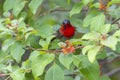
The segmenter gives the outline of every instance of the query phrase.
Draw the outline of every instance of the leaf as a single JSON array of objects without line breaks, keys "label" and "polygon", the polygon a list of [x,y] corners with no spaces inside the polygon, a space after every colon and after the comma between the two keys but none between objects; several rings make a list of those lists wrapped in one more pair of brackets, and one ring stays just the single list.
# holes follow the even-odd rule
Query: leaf
[{"label": "leaf", "polygon": [[90,0],[82,0],[83,5],[85,6],[90,2],[92,1]]},{"label": "leaf", "polygon": [[112,80],[107,76],[103,76],[99,79],[102,80]]},{"label": "leaf", "polygon": [[49,37],[45,39],[47,40],[41,39],[40,39],[39,43],[45,51],[46,50],[49,48],[49,45],[54,36],[49,36]]},{"label": "leaf", "polygon": [[100,27],[100,33],[105,34],[106,34],[110,31],[111,25],[110,24],[106,24]]},{"label": "leaf", "polygon": [[76,4],[75,4],[70,12],[70,17],[75,14],[80,13],[83,7],[83,4],[82,3],[78,3]]},{"label": "leaf", "polygon": [[115,37],[120,37],[120,30],[118,30],[112,35]]},{"label": "leaf", "polygon": [[82,50],[82,53],[85,55],[94,45],[89,45],[85,46]]},{"label": "leaf", "polygon": [[54,54],[40,54],[40,55],[33,59],[31,65],[33,74],[35,78],[43,74],[44,69],[48,64],[52,62],[54,58]]},{"label": "leaf", "polygon": [[[88,80],[97,80],[95,79],[99,80],[100,78],[99,64],[98,64],[96,60],[94,63],[89,63],[91,62],[85,64],[90,64],[85,67],[82,67],[81,65],[80,71],[84,77]],[[85,60],[88,62],[88,60],[86,58]]]},{"label": "leaf", "polygon": [[66,75],[64,80],[75,80],[71,77],[67,76]]},{"label": "leaf", "polygon": [[25,74],[22,69],[19,69],[15,71],[10,75],[12,78],[12,80],[25,80]]},{"label": "leaf", "polygon": [[86,55],[74,55],[74,62],[73,60],[74,65],[80,69],[83,68],[85,68],[91,64],[88,59]]},{"label": "leaf", "polygon": [[38,30],[38,34],[43,38],[48,38],[48,37],[53,35],[53,27],[50,25],[46,25],[42,26],[39,26]]},{"label": "leaf", "polygon": [[12,9],[14,5],[17,0],[5,0],[3,7],[3,10],[6,12],[11,9]]},{"label": "leaf", "polygon": [[31,10],[33,14],[35,14],[39,6],[42,4],[43,0],[32,0],[29,5],[29,7]]},{"label": "leaf", "polygon": [[89,50],[87,54],[89,60],[92,64],[94,62],[97,54],[101,47],[102,46],[95,46],[90,49]]},{"label": "leaf", "polygon": [[99,14],[93,18],[92,19],[90,26],[90,30],[93,31],[99,31],[101,26],[103,26],[105,21],[105,16],[102,12],[101,14]]},{"label": "leaf", "polygon": [[66,55],[61,53],[59,56],[59,60],[66,68],[70,69],[70,66],[73,60],[73,55],[71,54]]},{"label": "leaf", "polygon": [[83,21],[83,27],[88,27],[90,25],[92,18],[98,14],[100,13],[96,10],[91,11],[89,14],[88,12],[88,16],[87,14],[85,18]]},{"label": "leaf", "polygon": [[91,40],[99,40],[100,34],[96,32],[89,32],[91,33],[87,33],[83,35],[82,39]]},{"label": "leaf", "polygon": [[105,40],[101,40],[101,44],[110,48],[113,50],[116,50],[116,46],[118,41],[116,37],[111,36],[109,37]]},{"label": "leaf", "polygon": [[47,72],[45,76],[45,80],[64,80],[64,73],[62,69],[56,64],[54,62],[54,64]]},{"label": "leaf", "polygon": [[120,0],[113,0],[109,2],[108,5],[109,6],[113,4],[119,4],[120,2]]},{"label": "leaf", "polygon": [[16,1],[13,7],[13,13],[17,18],[18,15],[24,7],[26,2],[27,1],[16,0]]},{"label": "leaf", "polygon": [[5,40],[2,45],[2,49],[3,51],[7,51],[9,47],[15,43],[15,40],[11,38],[9,38]]},{"label": "leaf", "polygon": [[25,51],[24,49],[24,45],[20,42],[15,42],[10,48],[11,54],[14,59],[19,63],[21,60],[21,58]]}]

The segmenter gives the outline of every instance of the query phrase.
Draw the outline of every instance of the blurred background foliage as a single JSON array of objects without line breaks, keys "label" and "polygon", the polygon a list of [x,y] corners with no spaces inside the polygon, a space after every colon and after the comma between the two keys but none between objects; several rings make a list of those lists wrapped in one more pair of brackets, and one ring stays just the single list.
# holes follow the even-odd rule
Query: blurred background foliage
[{"label": "blurred background foliage", "polygon": [[[120,61],[120,29],[119,31],[120,25],[120,0],[0,0],[0,80],[57,80],[120,80],[120,67],[119,69],[120,64],[119,59]],[[57,54],[45,54],[49,52],[40,51],[43,50],[53,50],[60,49],[59,44],[65,43],[65,39],[57,39],[52,42],[51,41],[54,36],[54,34],[60,27],[64,19],[69,19],[76,29],[76,33],[74,37],[69,41],[76,46],[81,45],[88,46],[84,48],[76,50],[73,54],[69,54],[65,55],[63,53]],[[100,39],[99,36],[106,40],[105,41]],[[97,46],[99,41],[101,45]],[[100,75],[101,72],[101,77]]]}]

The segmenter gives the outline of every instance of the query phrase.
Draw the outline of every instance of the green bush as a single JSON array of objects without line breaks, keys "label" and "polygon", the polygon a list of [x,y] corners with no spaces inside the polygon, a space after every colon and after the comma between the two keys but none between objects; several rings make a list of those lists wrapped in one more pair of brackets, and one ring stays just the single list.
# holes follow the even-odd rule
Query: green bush
[{"label": "green bush", "polygon": [[[120,56],[120,44],[119,46],[120,38],[120,0],[82,0],[1,0],[0,7],[0,42],[1,46],[0,51],[0,75],[1,79],[12,80],[111,80],[112,79],[117,80],[116,78],[112,78],[111,75],[104,74],[108,71],[107,70],[103,71],[100,66],[106,67],[102,63],[106,63],[106,59],[110,63],[115,59]],[[68,41],[71,46],[70,50],[65,49],[60,47],[67,44],[65,39],[55,39],[54,41],[50,41],[56,36],[54,34],[60,27],[64,19],[69,19],[76,29],[76,32],[73,38]],[[73,47],[75,50],[72,51]]]}]

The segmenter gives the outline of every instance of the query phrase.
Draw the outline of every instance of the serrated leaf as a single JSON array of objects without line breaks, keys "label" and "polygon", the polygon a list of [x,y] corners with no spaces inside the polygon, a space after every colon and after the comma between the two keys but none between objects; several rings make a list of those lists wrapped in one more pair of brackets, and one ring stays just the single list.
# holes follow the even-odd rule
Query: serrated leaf
[{"label": "serrated leaf", "polygon": [[22,69],[19,69],[17,70],[12,73],[11,73],[10,77],[11,76],[13,80],[25,80],[25,74]]},{"label": "serrated leaf", "polygon": [[92,64],[94,62],[97,54],[101,47],[99,46],[95,46],[90,49],[89,50],[87,54],[89,60]]},{"label": "serrated leaf", "polygon": [[75,14],[80,13],[83,7],[83,4],[81,3],[77,3],[79,4],[75,4],[70,12],[70,17]]},{"label": "serrated leaf", "polygon": [[19,42],[15,42],[10,48],[11,54],[14,59],[19,63],[21,60],[21,58],[25,51],[24,46],[23,44]]},{"label": "serrated leaf", "polygon": [[118,41],[116,37],[111,36],[109,37],[105,40],[101,40],[101,44],[110,48],[113,50],[116,50],[116,46]]},{"label": "serrated leaf", "polygon": [[45,76],[45,80],[64,80],[64,73],[62,69],[56,64],[54,64],[47,72]]},{"label": "serrated leaf", "polygon": [[16,0],[16,1],[13,7],[13,13],[17,18],[18,15],[24,7],[26,2],[27,1]]},{"label": "serrated leaf", "polygon": [[66,55],[61,53],[59,56],[59,60],[66,68],[70,69],[70,66],[73,60],[73,55],[71,54]]},{"label": "serrated leaf", "polygon": [[31,10],[33,14],[35,14],[39,6],[42,4],[43,0],[32,0],[29,5],[29,7]]},{"label": "serrated leaf", "polygon": [[8,38],[10,39],[6,39],[3,43],[2,46],[2,50],[5,51],[7,51],[8,48],[15,43],[15,40],[11,38]]},{"label": "serrated leaf", "polygon": [[110,24],[106,24],[102,26],[101,26],[99,31],[101,32],[99,33],[106,34],[110,31],[111,25]]},{"label": "serrated leaf", "polygon": [[43,74],[44,69],[46,66],[47,65],[52,62],[54,58],[54,54],[40,54],[40,55],[33,59],[31,65],[33,74],[35,78]]},{"label": "serrated leaf", "polygon": [[102,12],[102,14],[99,14],[93,18],[90,24],[90,30],[93,31],[99,31],[101,26],[103,26],[105,21],[105,16]]}]

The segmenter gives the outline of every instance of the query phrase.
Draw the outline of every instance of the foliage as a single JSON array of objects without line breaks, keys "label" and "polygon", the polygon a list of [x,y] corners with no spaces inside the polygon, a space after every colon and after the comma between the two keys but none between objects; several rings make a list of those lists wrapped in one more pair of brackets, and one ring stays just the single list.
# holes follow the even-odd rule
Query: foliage
[{"label": "foliage", "polygon": [[[120,23],[120,0],[105,0],[109,2],[102,2],[102,0],[46,0],[3,0],[0,4],[0,10],[1,8],[0,15],[1,13],[0,20],[0,42],[1,46],[0,51],[0,76],[5,75],[6,80],[12,79],[13,80],[110,80],[109,77],[101,74],[101,70],[99,65],[99,61],[106,58],[113,59],[120,56],[119,52],[120,44],[119,46],[120,40],[120,29],[119,31]],[[51,41],[55,36],[54,33],[58,30],[62,21],[66,18],[70,20],[71,24],[75,26],[76,30],[75,36],[67,42],[64,40],[58,39]],[[117,55],[111,57],[110,55]]]}]

